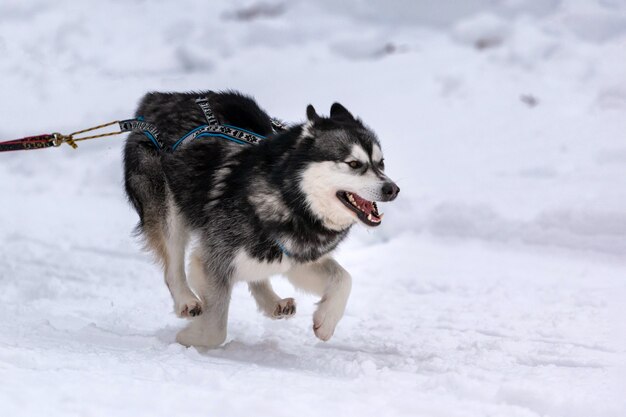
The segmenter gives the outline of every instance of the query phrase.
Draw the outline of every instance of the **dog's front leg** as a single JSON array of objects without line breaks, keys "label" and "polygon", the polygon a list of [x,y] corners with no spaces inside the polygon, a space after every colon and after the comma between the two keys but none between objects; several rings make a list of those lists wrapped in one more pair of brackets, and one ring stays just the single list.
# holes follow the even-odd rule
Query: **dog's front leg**
[{"label": "dog's front leg", "polygon": [[287,277],[293,285],[305,291],[318,295],[322,297],[313,316],[313,329],[317,337],[324,341],[329,340],[333,334],[336,326],[344,313],[351,289],[351,275],[331,257],[325,257],[318,261],[310,263],[298,265],[287,272]]},{"label": "dog's front leg", "polygon": [[268,279],[260,281],[249,282],[248,287],[256,302],[258,309],[268,317],[274,319],[290,318],[296,313],[296,307],[295,300],[292,298],[281,299],[274,291]]}]

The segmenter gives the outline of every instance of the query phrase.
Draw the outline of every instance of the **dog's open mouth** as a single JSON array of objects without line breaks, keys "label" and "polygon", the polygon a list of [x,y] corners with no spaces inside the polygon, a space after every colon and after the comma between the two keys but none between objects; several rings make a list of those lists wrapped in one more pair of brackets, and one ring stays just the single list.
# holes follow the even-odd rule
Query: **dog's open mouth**
[{"label": "dog's open mouth", "polygon": [[364,223],[369,226],[378,226],[382,220],[383,214],[379,212],[376,202],[367,200],[354,193],[343,191],[338,191],[336,195],[347,207],[357,214],[357,217]]}]

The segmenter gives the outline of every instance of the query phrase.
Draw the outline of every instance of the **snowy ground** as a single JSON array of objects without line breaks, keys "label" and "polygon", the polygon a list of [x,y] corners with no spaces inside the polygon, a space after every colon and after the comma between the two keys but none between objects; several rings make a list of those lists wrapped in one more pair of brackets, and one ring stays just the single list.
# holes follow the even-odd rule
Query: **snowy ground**
[{"label": "snowy ground", "polygon": [[[67,132],[131,115],[138,99],[146,90],[238,89],[253,94],[272,115],[293,121],[302,120],[309,101],[323,113],[338,99],[379,132],[390,176],[403,188],[398,201],[386,207],[385,223],[376,231],[356,230],[336,255],[354,277],[353,293],[344,319],[329,343],[318,342],[310,329],[315,298],[296,293],[299,311],[293,320],[274,322],[260,316],[243,285],[233,295],[228,342],[220,349],[198,352],[173,342],[184,321],[175,318],[160,273],[130,234],[137,217],[126,204],[121,185],[121,138],[85,143],[76,152],[68,148],[0,155],[0,416],[168,416],[177,415],[246,416],[522,416],[597,417],[626,415],[626,107],[626,5],[620,0],[454,1],[318,2],[170,2],[2,0],[0,8],[0,139],[54,131]],[[276,290],[285,297],[295,291],[279,277]]]}]

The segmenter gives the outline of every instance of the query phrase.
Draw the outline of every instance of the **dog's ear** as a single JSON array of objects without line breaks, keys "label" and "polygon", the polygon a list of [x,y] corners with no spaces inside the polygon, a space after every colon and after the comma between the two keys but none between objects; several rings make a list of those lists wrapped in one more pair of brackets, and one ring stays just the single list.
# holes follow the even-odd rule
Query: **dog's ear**
[{"label": "dog's ear", "polygon": [[354,116],[347,110],[344,106],[337,102],[336,102],[332,104],[330,111],[330,117],[334,119],[344,119],[355,120]]},{"label": "dog's ear", "polygon": [[307,117],[308,120],[314,123],[320,120],[320,116],[317,113],[314,107],[310,104],[307,107],[306,111]]}]

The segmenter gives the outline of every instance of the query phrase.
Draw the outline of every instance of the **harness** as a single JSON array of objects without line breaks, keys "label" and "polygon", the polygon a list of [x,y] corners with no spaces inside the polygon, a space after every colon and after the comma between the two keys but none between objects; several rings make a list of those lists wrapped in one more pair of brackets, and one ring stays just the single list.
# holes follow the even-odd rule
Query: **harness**
[{"label": "harness", "polygon": [[[135,119],[131,119],[119,122],[121,131],[131,131],[143,133],[152,143],[159,150],[172,152],[194,140],[203,137],[219,137],[241,145],[250,144],[254,145],[267,137],[257,133],[238,127],[227,124],[220,124],[211,109],[208,99],[204,96],[195,100],[205,117],[207,123],[193,129],[184,135],[179,139],[170,147],[166,147],[159,138],[159,132],[155,125],[145,121],[142,117]],[[285,130],[286,126],[277,119],[271,118],[272,129],[276,132]]]}]

